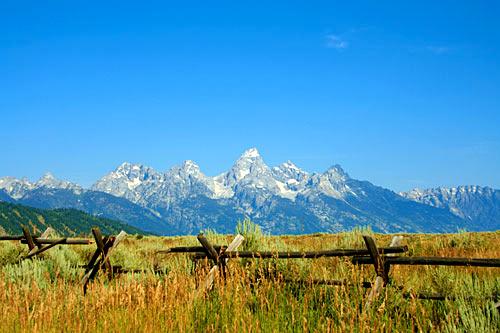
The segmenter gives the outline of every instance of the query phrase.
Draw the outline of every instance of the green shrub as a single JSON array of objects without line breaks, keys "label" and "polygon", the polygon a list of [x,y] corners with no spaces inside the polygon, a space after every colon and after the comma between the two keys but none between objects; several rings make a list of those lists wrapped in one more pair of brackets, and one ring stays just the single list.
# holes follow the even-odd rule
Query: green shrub
[{"label": "green shrub", "polygon": [[0,267],[5,265],[17,263],[19,260],[21,255],[22,249],[19,245],[9,241],[8,242],[4,242],[0,246]]},{"label": "green shrub", "polygon": [[242,221],[237,221],[236,232],[237,234],[241,234],[245,239],[242,245],[241,250],[252,251],[262,250],[263,243],[264,239],[264,235],[259,225],[253,222],[248,218],[246,218]]}]

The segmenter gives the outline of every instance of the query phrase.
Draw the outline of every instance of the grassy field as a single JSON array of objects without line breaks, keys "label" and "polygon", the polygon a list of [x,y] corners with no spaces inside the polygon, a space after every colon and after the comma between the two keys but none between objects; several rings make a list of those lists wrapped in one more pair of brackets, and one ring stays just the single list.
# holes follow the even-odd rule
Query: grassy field
[{"label": "grassy field", "polygon": [[[166,332],[251,332],[255,331],[278,332],[320,331],[331,332],[500,332],[500,313],[493,307],[494,301],[490,296],[500,294],[500,268],[479,268],[404,266],[394,267],[391,272],[394,281],[368,311],[363,310],[367,290],[360,287],[362,281],[374,281],[373,266],[353,266],[347,258],[334,258],[287,260],[229,260],[230,275],[224,285],[218,283],[211,293],[198,295],[196,289],[208,269],[200,264],[196,270],[188,255],[179,254],[159,255],[154,251],[180,245],[198,245],[196,237],[150,237],[130,236],[116,250],[111,259],[112,263],[126,268],[163,269],[167,274],[138,273],[121,275],[110,281],[102,275],[91,285],[87,296],[83,295],[80,282],[83,272],[75,266],[86,263],[95,246],[60,246],[48,251],[44,258],[18,263],[20,255],[27,249],[16,242],[0,242],[0,332],[20,331],[50,332],[73,331]],[[461,233],[446,235],[405,235],[403,243],[409,246],[409,255],[477,257],[500,258],[500,233]],[[370,232],[366,230],[358,230],[349,233],[296,236],[264,236],[249,232],[243,248],[251,250],[318,250],[365,247],[361,235]],[[346,279],[352,282],[352,286],[321,286],[282,283],[282,279]],[[441,292],[457,299],[451,300],[433,301],[402,297],[403,293],[425,292]],[[207,237],[215,244],[228,244],[233,237],[208,233]],[[393,235],[375,235],[378,246],[388,245]]]}]

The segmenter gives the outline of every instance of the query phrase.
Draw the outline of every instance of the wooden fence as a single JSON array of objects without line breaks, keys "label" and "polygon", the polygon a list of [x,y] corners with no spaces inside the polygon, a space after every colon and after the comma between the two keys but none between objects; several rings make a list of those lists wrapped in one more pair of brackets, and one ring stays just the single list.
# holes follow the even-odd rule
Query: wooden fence
[{"label": "wooden fence", "polygon": [[[374,239],[368,235],[363,237],[366,248],[358,249],[336,249],[321,251],[289,252],[254,251],[238,251],[237,248],[244,242],[244,237],[238,234],[228,246],[211,244],[203,234],[199,234],[197,238],[201,246],[181,247],[176,247],[156,252],[161,254],[178,253],[191,253],[193,260],[206,259],[212,261],[212,266],[198,293],[203,293],[212,288],[218,272],[222,279],[226,278],[228,260],[233,258],[266,259],[314,259],[324,257],[352,257],[352,263],[356,265],[373,265],[375,273],[375,278],[373,282],[362,282],[361,286],[370,290],[367,296],[365,308],[369,308],[373,301],[390,281],[390,270],[393,265],[415,265],[489,267],[500,268],[500,258],[465,258],[398,256],[407,252],[409,247],[402,245],[403,236],[394,236],[388,247],[377,247]],[[147,272],[143,270],[125,270],[118,266],[112,266],[110,260],[111,253],[127,235],[123,230],[117,236],[103,236],[98,228],[92,228],[93,240],[73,238],[48,238],[53,231],[50,227],[40,235],[31,234],[28,228],[22,227],[23,235],[13,236],[0,236],[0,241],[19,241],[28,246],[28,252],[21,260],[29,259],[41,255],[46,251],[58,245],[81,245],[96,244],[96,249],[88,264],[80,267],[85,269],[82,280],[83,290],[86,294],[89,282],[93,280],[102,269],[110,279],[115,274],[134,272]],[[322,284],[335,286],[349,285],[349,281],[337,280],[312,280],[308,281],[292,280],[282,280],[289,283]],[[405,296],[436,300],[441,299],[447,299],[444,295],[420,293],[416,295],[405,294]],[[500,310],[500,301],[494,305]],[[156,274],[164,271],[155,271]]]},{"label": "wooden fence", "polygon": [[96,277],[100,270],[104,270],[110,278],[115,274],[129,272],[118,267],[113,267],[110,262],[110,254],[127,235],[123,230],[117,236],[103,236],[98,227],[91,230],[94,240],[73,238],[58,238],[56,239],[48,238],[53,232],[52,228],[48,228],[40,235],[35,235],[31,233],[27,227],[22,227],[23,234],[16,236],[0,236],[0,241],[18,241],[28,246],[28,253],[20,259],[23,260],[30,259],[36,256],[41,256],[46,251],[58,245],[87,245],[95,243],[97,248],[87,265],[82,266],[85,270],[82,280],[83,291],[86,293],[89,282]]},{"label": "wooden fence", "polygon": [[[227,261],[232,258],[275,259],[313,259],[323,257],[352,257],[352,263],[358,265],[373,265],[376,277],[373,282],[363,282],[361,287],[370,288],[365,305],[365,309],[369,308],[385,286],[390,282],[390,267],[396,265],[423,265],[487,267],[500,268],[500,258],[468,258],[395,256],[399,254],[403,254],[408,251],[408,247],[401,244],[403,236],[395,236],[388,247],[377,247],[375,240],[369,236],[363,236],[366,249],[337,249],[322,251],[290,252],[248,251],[236,251],[237,247],[243,242],[243,237],[238,234],[229,246],[212,245],[202,233],[197,238],[202,246],[184,247],[176,247],[157,252],[162,254],[173,253],[191,253],[193,260],[208,259],[212,261],[212,266],[200,290],[206,291],[212,288],[217,270],[224,279],[227,273]],[[334,285],[332,286],[349,285],[348,281],[338,280],[314,280],[310,281],[284,280],[286,282]],[[441,300],[448,298],[439,294],[418,293],[417,295],[404,294],[405,297],[417,297],[422,299]],[[495,305],[500,311],[500,301]]]},{"label": "wooden fence", "polygon": [[50,227],[45,230],[41,235],[33,235],[27,227],[22,227],[23,235],[13,236],[0,236],[0,241],[12,240],[16,240],[28,246],[28,252],[22,259],[22,260],[31,258],[42,255],[42,253],[58,245],[86,245],[91,244],[91,241],[87,239],[61,238],[57,239],[53,239],[47,238],[54,232]]}]

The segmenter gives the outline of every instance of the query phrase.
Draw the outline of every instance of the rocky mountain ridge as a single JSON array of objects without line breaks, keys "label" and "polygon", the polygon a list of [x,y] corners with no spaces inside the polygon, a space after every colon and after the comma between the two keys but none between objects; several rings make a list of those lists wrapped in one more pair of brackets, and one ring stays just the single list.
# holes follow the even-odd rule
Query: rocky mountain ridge
[{"label": "rocky mountain ridge", "polygon": [[493,230],[500,228],[500,191],[489,187],[485,187],[474,185],[462,186],[448,188],[442,187],[427,189],[414,189],[410,191],[399,193],[405,198],[429,205],[434,207],[441,208],[448,210],[455,215],[463,219],[477,223],[482,224],[484,228]]},{"label": "rocky mountain ridge", "polygon": [[[119,219],[146,230],[163,234],[195,233],[205,228],[212,228],[222,232],[232,232],[237,220],[248,216],[270,233],[336,232],[361,225],[370,225],[374,230],[382,232],[446,232],[464,228],[471,230],[481,229],[476,220],[452,211],[456,206],[435,204],[425,199],[416,192],[399,194],[367,182],[351,178],[338,164],[321,173],[308,173],[289,161],[269,168],[256,148],[251,148],[243,153],[228,171],[214,177],[206,176],[196,163],[189,160],[163,173],[141,164],[124,163],[100,179],[89,190],[65,181],[61,181],[49,174],[34,183],[10,177],[0,178],[0,188],[12,198],[21,202],[45,208],[70,207]],[[498,222],[494,221],[488,226],[498,228]]]}]

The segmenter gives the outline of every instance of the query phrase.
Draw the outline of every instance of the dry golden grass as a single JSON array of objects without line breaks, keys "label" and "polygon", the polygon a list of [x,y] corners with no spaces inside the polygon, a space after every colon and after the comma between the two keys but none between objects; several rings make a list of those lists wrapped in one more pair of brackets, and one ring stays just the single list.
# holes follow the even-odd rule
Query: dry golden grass
[{"label": "dry golden grass", "polygon": [[[210,293],[197,296],[197,286],[208,268],[193,271],[193,264],[187,255],[154,255],[156,250],[178,245],[197,245],[196,237],[146,237],[139,239],[131,237],[118,247],[111,262],[130,268],[144,268],[163,267],[169,274],[157,276],[151,273],[121,275],[110,281],[102,275],[91,285],[87,295],[83,295],[80,282],[82,271],[73,267],[85,262],[94,248],[90,246],[61,247],[50,250],[44,259],[16,263],[17,257],[24,248],[4,241],[0,247],[0,332],[77,332],[100,331],[125,332],[253,332],[314,331],[337,332],[410,332],[414,331],[475,332],[500,332],[500,317],[491,300],[484,299],[500,292],[500,268],[478,268],[407,266],[394,267],[391,273],[393,284],[384,289],[383,293],[368,312],[363,311],[366,290],[360,287],[360,281],[372,281],[375,275],[371,266],[353,266],[348,258],[324,258],[313,260],[230,260],[228,280],[224,283],[219,282]],[[423,255],[500,258],[500,232],[494,233],[462,233],[450,235],[405,235],[404,243],[409,245],[410,255]],[[320,250],[325,249],[363,247],[360,230],[351,233],[299,236],[261,237],[258,241],[261,250]],[[354,285],[340,287],[291,284],[281,282],[285,279],[347,279]],[[403,298],[403,292],[440,292],[457,298],[456,300],[436,301]],[[393,235],[374,235],[379,246],[389,244]],[[209,235],[214,243],[230,243],[231,236]]]}]

